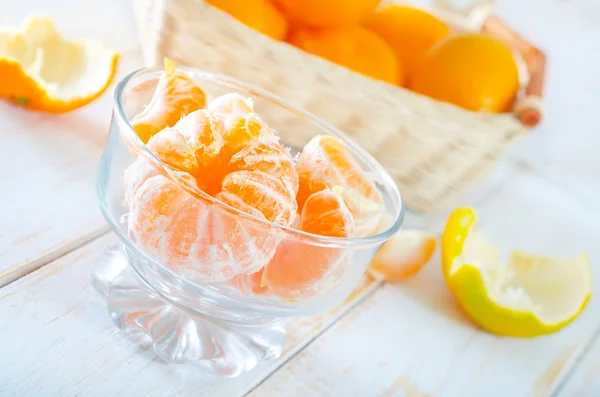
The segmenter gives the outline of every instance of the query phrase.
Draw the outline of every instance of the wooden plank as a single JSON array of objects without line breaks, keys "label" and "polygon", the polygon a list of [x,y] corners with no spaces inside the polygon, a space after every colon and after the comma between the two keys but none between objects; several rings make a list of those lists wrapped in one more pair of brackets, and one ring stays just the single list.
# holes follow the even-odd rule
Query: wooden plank
[{"label": "wooden plank", "polygon": [[0,172],[0,194],[2,198],[0,240],[0,286],[10,282],[106,231],[106,226],[97,208],[95,182],[100,155],[108,129],[112,108],[112,92],[120,77],[141,65],[141,57],[135,41],[135,32],[130,9],[120,0],[93,2],[27,0],[13,3],[2,12],[0,23],[14,25],[30,14],[45,14],[55,17],[59,28],[70,38],[78,39],[91,37],[103,40],[121,52],[118,74],[112,85],[101,98],[82,108],[66,114],[54,115],[25,110],[4,102],[0,102],[0,157],[5,165]]},{"label": "wooden plank", "polygon": [[[497,337],[477,329],[460,311],[446,287],[437,260],[426,268],[424,272],[402,285],[386,285],[328,330],[311,345],[285,365],[251,393],[251,397],[320,395],[325,396],[487,396],[547,396],[554,390],[586,347],[600,324],[600,303],[595,298],[579,319],[562,331],[546,337],[523,339]],[[504,246],[558,255],[571,255],[586,249],[591,254],[596,284],[600,281],[599,267],[600,249],[596,243],[600,212],[593,212],[566,192],[526,169],[519,169],[517,177],[513,178],[485,204],[480,207],[481,227],[484,232]]]},{"label": "wooden plank", "polygon": [[138,346],[138,341],[117,330],[108,317],[105,304],[96,294],[89,281],[92,267],[105,248],[116,240],[113,236],[107,235],[66,255],[58,260],[0,289],[0,317],[7,320],[0,322],[0,339],[12,342],[4,344],[0,354],[0,396],[27,396],[42,393],[50,395],[123,396],[139,395],[150,396],[187,395],[233,396],[242,395],[313,339],[350,308],[379,285],[367,279],[343,305],[324,315],[289,321],[288,342],[281,360],[261,364],[255,371],[234,379],[220,378],[204,374],[195,366],[168,366],[156,358],[151,349]]},{"label": "wooden plank", "polygon": [[597,397],[600,393],[600,339],[597,334],[594,342],[586,351],[584,357],[576,365],[572,372],[571,376],[561,385],[556,394],[556,397]]}]

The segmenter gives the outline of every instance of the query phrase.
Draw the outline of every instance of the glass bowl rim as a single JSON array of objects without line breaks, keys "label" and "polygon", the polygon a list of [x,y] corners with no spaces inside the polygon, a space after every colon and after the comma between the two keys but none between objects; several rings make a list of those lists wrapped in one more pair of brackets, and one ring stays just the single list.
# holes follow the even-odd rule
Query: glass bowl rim
[{"label": "glass bowl rim", "polygon": [[362,237],[350,237],[346,238],[323,236],[309,233],[262,219],[235,208],[209,195],[197,187],[192,185],[150,151],[133,129],[125,113],[122,101],[124,93],[131,79],[143,73],[157,73],[164,70],[158,67],[145,67],[133,71],[121,79],[116,86],[113,97],[114,101],[115,113],[120,122],[119,133],[124,134],[128,142],[134,144],[136,149],[148,159],[160,166],[165,173],[173,180],[184,187],[186,191],[227,212],[239,216],[244,220],[281,231],[287,235],[299,238],[312,245],[329,246],[344,246],[371,245],[387,241],[401,226],[405,213],[405,206],[398,188],[389,174],[378,161],[352,139],[343,132],[319,117],[287,101],[281,97],[261,88],[236,78],[223,74],[192,67],[178,66],[178,71],[183,71],[195,81],[199,83],[199,78],[220,85],[229,85],[241,91],[245,91],[251,95],[257,96],[300,116],[310,121],[319,129],[329,135],[342,138],[345,145],[350,146],[353,155],[359,155],[361,161],[369,166],[378,174],[379,180],[383,182],[386,193],[394,195],[398,208],[396,212],[394,221],[385,230],[373,235]]}]

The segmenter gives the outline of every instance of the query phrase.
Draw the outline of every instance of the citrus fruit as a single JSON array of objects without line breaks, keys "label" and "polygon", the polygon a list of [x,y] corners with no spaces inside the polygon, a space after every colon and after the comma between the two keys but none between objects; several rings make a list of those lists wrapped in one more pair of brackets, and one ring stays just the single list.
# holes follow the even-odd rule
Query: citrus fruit
[{"label": "citrus fruit", "polygon": [[[142,158],[138,158],[126,171],[126,195],[129,205],[128,224],[131,235],[144,249],[180,274],[205,282],[220,282],[230,280],[237,274],[244,273],[252,274],[260,270],[273,255],[277,242],[276,238],[270,235],[268,228],[253,225],[241,219],[239,215],[226,213],[215,204],[193,196],[182,188],[179,183],[158,172]],[[264,219],[264,214],[248,205],[243,210],[260,219]],[[185,179],[194,187],[195,179],[185,172],[176,171],[177,175]]]},{"label": "citrus fruit", "polygon": [[143,142],[147,143],[152,136],[167,127],[174,126],[181,118],[181,117],[204,107],[206,103],[206,98],[202,89],[185,73],[176,69],[175,65],[169,60],[165,58],[165,70],[159,80],[151,100],[147,107],[140,113],[135,116],[130,122],[133,129]]},{"label": "citrus fruit", "polygon": [[450,30],[447,24],[436,17],[423,10],[406,5],[391,5],[374,12],[365,20],[364,25],[384,39],[394,50],[405,72],[408,73],[416,67],[420,61],[434,45],[449,34]]},{"label": "citrus fruit", "polygon": [[[163,130],[153,136],[147,146],[161,160],[196,187],[212,194],[223,203],[265,221],[291,226],[297,216],[296,196],[298,188],[298,177],[290,154],[270,131],[262,133],[267,127],[254,112],[237,117],[229,130],[221,114],[205,109],[195,111],[185,116],[174,126]],[[150,252],[170,266],[203,281],[227,281],[239,274],[252,274],[260,270],[274,254],[278,240],[270,225],[244,220],[238,214],[228,211],[209,201],[192,196],[175,182],[138,159],[125,173],[126,190],[125,195],[130,204],[129,227],[137,241]]]},{"label": "citrus fruit", "polygon": [[213,195],[219,192],[231,158],[254,139],[258,139],[263,134],[272,134],[271,130],[266,125],[255,113],[248,113],[240,110],[229,114],[219,107],[235,106],[239,98],[229,96],[217,98],[205,109],[195,111],[183,117],[172,127],[168,127],[151,137],[148,143],[148,148],[157,155],[159,159],[171,167],[189,173],[195,177],[199,188],[209,194]]},{"label": "citrus fruit", "polygon": [[90,102],[99,96],[106,90],[115,74],[119,54],[98,41],[90,40],[73,42],[63,39],[51,19],[42,17],[29,17],[19,28],[5,27],[0,29],[0,75],[2,79],[0,86],[0,96],[26,108],[56,113],[65,112],[78,108]]},{"label": "citrus fruit", "polygon": [[380,0],[349,0],[345,1],[331,0],[276,0],[276,2],[290,18],[305,25],[313,27],[335,27],[348,26],[357,23],[371,12],[378,4]]},{"label": "citrus fruit", "polygon": [[[288,300],[310,297],[318,292],[315,288],[316,284],[343,263],[347,259],[344,250],[340,248],[313,245],[299,238],[286,240],[280,243],[274,256],[265,269],[263,275],[263,283],[268,286],[269,291],[282,298]],[[339,194],[334,190],[325,189],[313,194],[305,201],[300,218],[299,229],[305,232],[324,236],[346,238],[353,234],[354,223],[352,215]]]},{"label": "citrus fruit", "polygon": [[473,321],[485,330],[496,334],[508,336],[530,337],[555,332],[573,321],[584,309],[591,296],[592,280],[589,258],[585,254],[569,259],[561,259],[529,254],[518,251],[512,253],[507,264],[502,262],[498,248],[475,230],[476,212],[470,208],[459,208],[451,214],[446,224],[442,238],[442,262],[444,274],[449,287],[459,304]]},{"label": "citrus fruit", "polygon": [[482,34],[470,33],[448,38],[444,40],[432,49],[413,72],[408,75],[407,88],[440,101],[448,102],[472,111],[482,111],[494,113],[506,112],[510,108],[519,88],[519,77],[516,63],[510,50],[507,46],[493,38]]},{"label": "citrus fruit", "polygon": [[215,184],[220,188],[220,180],[213,180],[214,173],[208,172],[217,161],[222,144],[221,130],[216,121],[207,110],[197,110],[183,117],[172,127],[168,127],[153,135],[148,142],[147,146],[161,161],[174,169],[188,173],[196,178],[198,187],[202,190],[210,194],[214,193]]},{"label": "citrus fruit", "polygon": [[296,167],[299,179],[299,188],[297,198],[298,206],[302,209],[307,198],[313,193],[330,188],[339,187],[344,201],[354,218],[354,234],[359,237],[368,235],[376,229],[385,208],[381,194],[369,179],[343,142],[331,136],[320,135],[315,137],[305,145],[298,159]]},{"label": "citrus fruit", "polygon": [[398,84],[402,75],[401,67],[392,48],[381,38],[374,33],[360,26],[348,26],[350,27],[313,29],[300,27],[292,30],[288,37],[288,42],[297,47],[307,52],[321,57],[359,73],[393,84]]},{"label": "citrus fruit", "polygon": [[368,271],[374,278],[386,281],[391,283],[403,281],[419,272],[430,260],[435,252],[436,244],[436,238],[424,231],[407,229],[407,230],[401,229],[388,240],[377,253],[370,264]]},{"label": "citrus fruit", "polygon": [[252,100],[236,93],[227,93],[211,100],[207,106],[207,109],[213,113],[227,120],[234,120],[236,116],[243,116],[254,112],[254,109]]},{"label": "citrus fruit", "polygon": [[260,270],[252,274],[239,274],[230,280],[229,284],[237,289],[246,295],[258,294],[259,295],[265,294],[269,291],[266,285],[263,280],[264,267]]},{"label": "citrus fruit", "polygon": [[228,167],[228,172],[223,181],[221,191],[215,197],[225,203],[246,212],[258,210],[268,221],[290,227],[294,222],[297,215],[297,204],[295,199],[298,189],[298,178],[292,158],[288,151],[278,143],[278,138],[273,135],[264,135],[260,139],[252,141],[243,149],[232,157]]},{"label": "citrus fruit", "polygon": [[208,3],[226,12],[244,24],[276,40],[283,40],[287,34],[288,24],[286,19],[282,13],[272,4],[267,0],[246,0],[242,1],[236,0],[207,0]]}]

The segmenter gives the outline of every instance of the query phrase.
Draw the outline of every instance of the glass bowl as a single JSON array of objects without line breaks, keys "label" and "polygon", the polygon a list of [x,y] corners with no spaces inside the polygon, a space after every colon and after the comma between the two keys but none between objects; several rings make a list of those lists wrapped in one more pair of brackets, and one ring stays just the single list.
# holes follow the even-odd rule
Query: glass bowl
[{"label": "glass bowl", "polygon": [[[263,90],[229,77],[189,68],[180,68],[203,88],[209,99],[228,93],[238,93],[253,100],[255,112],[278,134],[281,143],[296,155],[314,135],[333,135],[344,142],[383,196],[387,223],[378,234],[359,238],[337,238],[314,235],[266,221],[227,206],[199,189],[159,160],[136,135],[128,121],[148,103],[149,97],[139,87],[153,88],[162,70],[143,69],[127,76],[117,86],[114,97],[114,110],[107,143],[101,161],[98,182],[98,192],[100,208],[111,229],[118,238],[119,244],[109,249],[93,271],[92,282],[97,291],[105,297],[111,318],[121,330],[142,332],[149,338],[158,356],[170,363],[198,362],[219,374],[233,376],[253,368],[259,361],[278,357],[281,353],[285,332],[282,320],[287,317],[304,316],[326,311],[341,303],[359,282],[374,255],[386,240],[399,229],[403,215],[403,208],[397,187],[384,169],[368,154],[337,129],[312,115]],[[294,256],[286,255],[293,266],[311,266],[310,260],[321,255],[335,256],[336,262],[321,277],[309,286],[283,298],[265,291],[254,294],[248,280],[250,275],[238,274],[229,267],[227,272],[206,273],[197,271],[196,263],[175,263],[136,239],[128,225],[129,206],[126,197],[126,171],[137,161],[142,161],[158,175],[174,184],[192,198],[199,208],[253,235],[259,235],[277,247],[293,247]],[[258,271],[269,263],[271,256],[253,255],[252,271]],[[221,270],[224,265],[205,261],[200,264],[205,268]],[[219,242],[219,235],[209,236]],[[223,246],[228,238],[223,233]]]}]

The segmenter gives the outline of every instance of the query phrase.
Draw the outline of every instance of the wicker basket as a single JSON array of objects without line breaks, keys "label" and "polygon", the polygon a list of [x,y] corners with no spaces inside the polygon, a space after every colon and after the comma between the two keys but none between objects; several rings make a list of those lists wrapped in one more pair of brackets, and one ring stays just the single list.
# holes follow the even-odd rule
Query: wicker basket
[{"label": "wicker basket", "polygon": [[[454,204],[467,188],[487,174],[506,149],[530,130],[512,114],[496,115],[470,112],[361,75],[299,50],[287,44],[274,41],[240,23],[228,15],[199,0],[134,0],[134,7],[144,52],[145,62],[149,65],[161,64],[165,56],[177,63],[231,75],[266,89],[290,101],[323,118],[349,135],[379,160],[397,182],[408,208],[421,212],[442,210]],[[301,131],[294,131],[301,145],[303,139]]]}]

